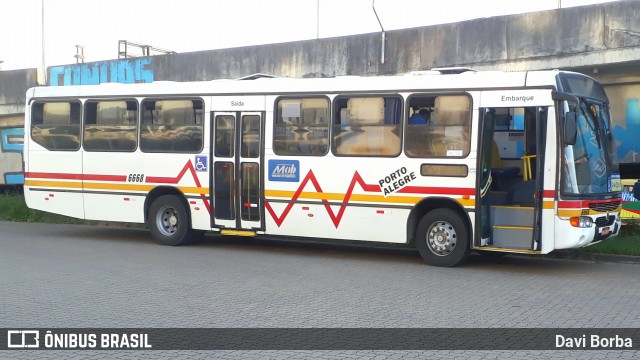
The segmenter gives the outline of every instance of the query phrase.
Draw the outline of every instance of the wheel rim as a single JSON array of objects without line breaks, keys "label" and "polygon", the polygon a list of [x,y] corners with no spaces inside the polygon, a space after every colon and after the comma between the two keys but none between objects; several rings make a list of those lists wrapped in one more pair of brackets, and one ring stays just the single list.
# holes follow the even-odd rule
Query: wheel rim
[{"label": "wheel rim", "polygon": [[427,232],[426,240],[427,246],[432,253],[438,256],[448,256],[454,249],[457,242],[457,235],[454,227],[449,223],[445,221],[438,221],[431,225],[431,226]]},{"label": "wheel rim", "polygon": [[156,224],[158,229],[163,235],[168,236],[172,236],[178,230],[179,222],[178,214],[175,208],[168,206],[164,206],[157,211],[156,220]]}]

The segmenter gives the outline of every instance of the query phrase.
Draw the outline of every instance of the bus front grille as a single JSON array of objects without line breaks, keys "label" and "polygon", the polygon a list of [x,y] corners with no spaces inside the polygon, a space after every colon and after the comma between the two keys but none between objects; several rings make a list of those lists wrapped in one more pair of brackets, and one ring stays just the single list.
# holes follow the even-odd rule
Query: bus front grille
[{"label": "bus front grille", "polygon": [[618,201],[608,202],[598,202],[590,203],[589,205],[589,209],[599,212],[606,212],[616,210],[620,205],[620,200],[616,200]]}]

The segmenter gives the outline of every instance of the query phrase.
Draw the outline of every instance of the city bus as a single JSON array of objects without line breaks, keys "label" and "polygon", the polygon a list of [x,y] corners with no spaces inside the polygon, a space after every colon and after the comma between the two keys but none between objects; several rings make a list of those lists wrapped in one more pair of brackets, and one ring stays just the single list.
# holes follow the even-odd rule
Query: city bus
[{"label": "city bus", "polygon": [[618,235],[621,227],[621,184],[611,160],[613,142],[607,97],[598,81],[581,74],[563,71],[485,72],[453,68],[386,76],[297,79],[255,75],[243,79],[190,82],[157,82],[145,84],[111,84],[33,88],[27,91],[25,130],[25,197],[28,207],[82,219],[146,224],[154,240],[163,245],[188,244],[208,232],[224,236],[248,236],[306,241],[342,240],[366,244],[385,243],[415,247],[428,264],[446,267],[461,264],[473,250],[489,256],[509,253],[546,254],[557,249],[581,248]]}]

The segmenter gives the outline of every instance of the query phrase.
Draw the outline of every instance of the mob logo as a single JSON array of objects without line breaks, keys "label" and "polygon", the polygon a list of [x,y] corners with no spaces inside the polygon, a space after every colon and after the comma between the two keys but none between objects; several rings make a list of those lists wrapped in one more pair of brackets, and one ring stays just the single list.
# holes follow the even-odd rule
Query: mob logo
[{"label": "mob logo", "polygon": [[268,165],[269,177],[269,181],[292,182],[300,182],[300,166],[298,160],[269,160]]}]

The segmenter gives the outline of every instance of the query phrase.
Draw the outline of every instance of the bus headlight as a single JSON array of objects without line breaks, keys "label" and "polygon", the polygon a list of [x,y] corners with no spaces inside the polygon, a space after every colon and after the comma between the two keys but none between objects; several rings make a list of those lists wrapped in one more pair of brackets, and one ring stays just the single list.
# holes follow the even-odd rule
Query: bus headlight
[{"label": "bus headlight", "polygon": [[590,217],[586,216],[580,216],[578,217],[571,217],[570,220],[570,224],[574,227],[585,228],[589,228],[593,225],[593,221]]}]

